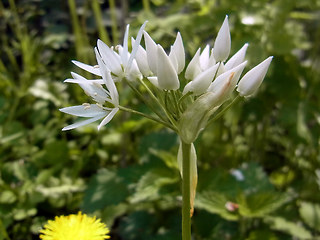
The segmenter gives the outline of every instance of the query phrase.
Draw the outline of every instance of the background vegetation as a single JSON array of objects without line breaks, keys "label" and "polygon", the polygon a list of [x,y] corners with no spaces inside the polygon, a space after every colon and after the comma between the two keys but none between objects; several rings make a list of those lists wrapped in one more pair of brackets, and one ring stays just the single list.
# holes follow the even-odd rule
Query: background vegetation
[{"label": "background vegetation", "polygon": [[[132,240],[169,239],[180,239],[180,181],[176,163],[178,140],[174,134],[151,122],[122,112],[98,133],[94,124],[68,132],[61,132],[61,128],[75,119],[58,111],[59,108],[90,101],[79,87],[61,83],[70,76],[70,71],[86,74],[71,64],[72,58],[95,65],[93,49],[99,37],[111,46],[122,43],[123,28],[127,23],[131,23],[131,32],[135,33],[145,20],[149,20],[147,30],[156,41],[167,47],[173,42],[177,29],[181,32],[189,60],[199,46],[211,45],[226,13],[230,20],[233,54],[246,42],[250,43],[247,55],[251,68],[269,55],[275,56],[266,78],[257,95],[234,106],[223,118],[211,125],[196,143],[198,151],[199,181],[195,213],[192,219],[194,237],[198,240],[221,239],[271,240],[284,239],[320,239],[320,94],[320,0],[178,0],[110,1],[86,0],[1,0],[0,5],[0,235],[0,240],[25,240],[38,239],[38,231],[48,219],[81,211],[101,217],[111,229],[112,239]],[[145,108],[125,85],[119,88],[122,105],[129,105],[141,110]],[[226,202],[238,204],[239,208],[226,209]],[[245,178],[239,180],[233,175],[240,170]]]}]

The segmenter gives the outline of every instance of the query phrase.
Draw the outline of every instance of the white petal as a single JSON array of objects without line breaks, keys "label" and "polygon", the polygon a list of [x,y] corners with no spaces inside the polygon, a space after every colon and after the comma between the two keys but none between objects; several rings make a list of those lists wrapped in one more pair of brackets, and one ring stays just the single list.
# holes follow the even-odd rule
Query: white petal
[{"label": "white petal", "polygon": [[120,108],[114,108],[101,122],[98,127],[98,130],[100,130],[100,128],[110,122],[119,109]]},{"label": "white petal", "polygon": [[218,33],[214,44],[213,51],[214,56],[217,62],[218,61],[225,61],[228,57],[230,52],[231,44],[231,40],[229,27],[228,20],[228,16],[226,16],[224,21]]},{"label": "white petal", "polygon": [[225,69],[223,62],[219,62],[220,64],[218,71],[216,75],[216,77],[217,77],[226,72]]},{"label": "white petal", "polygon": [[[79,84],[80,82],[80,84],[84,82],[82,80],[74,79],[67,79],[65,80],[64,81],[64,82],[69,83],[74,83]],[[93,83],[104,84],[104,80],[102,79],[95,79],[91,80],[86,80],[90,83],[89,84]]]},{"label": "white petal", "polygon": [[208,45],[207,44],[205,48],[202,52],[200,56],[200,64],[202,71],[206,70],[208,67],[209,62],[210,46]]},{"label": "white petal", "polygon": [[137,64],[136,60],[134,59],[132,63],[128,73],[126,77],[127,77],[129,81],[133,81],[138,79],[142,79],[143,77],[141,73]]},{"label": "white petal", "polygon": [[115,52],[109,48],[106,44],[99,39],[97,42],[98,49],[101,56],[101,57],[109,70],[116,75],[120,75],[124,72],[123,71],[121,67],[121,63],[119,57],[117,57]]},{"label": "white petal", "polygon": [[89,72],[98,76],[101,76],[100,69],[96,67],[83,63],[78,61],[72,60],[72,63],[79,67],[80,68]]},{"label": "white petal", "polygon": [[192,92],[194,96],[195,95],[197,96],[203,93],[207,90],[211,83],[214,77],[219,66],[219,63],[201,73],[192,81],[188,83],[185,87],[183,91],[183,94],[186,94],[188,92]]},{"label": "white petal", "polygon": [[92,96],[94,93],[94,89],[93,91],[92,86],[88,80],[80,75],[76,73],[72,72],[71,73],[72,77],[76,80],[79,81],[79,85],[84,91],[88,96]]},{"label": "white petal", "polygon": [[185,78],[189,80],[191,80],[195,78],[200,72],[201,74],[200,59],[200,48],[199,48],[192,59],[187,67],[185,74]]},{"label": "white petal", "polygon": [[209,58],[208,67],[211,67],[215,65],[216,63],[216,61],[213,54],[213,49],[211,49],[211,53]]},{"label": "white petal", "polygon": [[96,121],[104,117],[106,115],[104,114],[82,121],[78,122],[77,122],[73,124],[67,126],[62,129],[62,131],[64,131],[74,129],[88,124]]},{"label": "white petal", "polygon": [[273,57],[271,56],[245,74],[238,84],[238,86],[237,90],[241,96],[246,96],[246,97],[251,95],[254,94],[261,84],[266,74]]},{"label": "white petal", "polygon": [[208,91],[216,93],[216,92],[220,93],[220,95],[218,103],[219,105],[223,103],[228,99],[229,99],[230,95],[235,88],[238,80],[239,80],[241,74],[247,62],[248,61],[246,61],[241,64],[230,70],[222,74],[215,79],[208,89]]},{"label": "white petal", "polygon": [[158,78],[154,76],[150,77],[147,77],[148,80],[155,86],[160,89],[158,81]]},{"label": "white petal", "polygon": [[240,50],[231,57],[225,65],[225,67],[226,71],[231,69],[235,67],[241,63],[242,63],[245,57],[246,52],[248,45],[248,43],[246,43]]},{"label": "white petal", "polygon": [[127,62],[129,57],[128,50],[128,39],[129,27],[129,23],[126,27],[126,30],[124,35],[123,50],[120,55],[122,64],[125,68],[127,66]]},{"label": "white petal", "polygon": [[147,32],[144,31],[144,36],[146,48],[147,58],[148,63],[149,67],[154,74],[156,75],[157,73],[157,46],[156,44],[152,39]]},{"label": "white petal", "polygon": [[157,47],[157,74],[159,86],[161,89],[172,90],[176,90],[179,88],[180,84],[176,71],[171,62],[169,58],[162,47],[159,44]]},{"label": "white petal", "polygon": [[183,70],[185,66],[185,52],[183,43],[182,38],[180,32],[178,32],[177,35],[176,39],[171,49],[170,55],[172,53],[175,57],[177,64],[177,73],[180,74]]},{"label": "white petal", "polygon": [[130,69],[133,59],[135,59],[136,55],[137,52],[140,45],[140,44],[142,37],[143,32],[146,25],[148,21],[145,21],[143,25],[141,26],[137,35],[136,40],[133,44],[131,53],[130,57],[128,61],[127,68]]},{"label": "white petal", "polygon": [[114,105],[117,106],[119,105],[119,97],[117,89],[111,75],[110,71],[107,70],[100,57],[99,53],[95,49],[96,57],[97,61],[100,67],[100,68],[105,69],[101,72],[103,72],[103,75],[102,76],[106,86],[109,91],[110,96]]},{"label": "white petal", "polygon": [[171,49],[169,54],[169,58],[171,61],[171,62],[175,69],[178,74],[178,63],[175,55],[173,51],[172,50],[173,46],[171,46]]},{"label": "white petal", "polygon": [[[214,92],[219,91],[220,87],[223,86],[226,81],[230,81],[229,86],[232,90],[234,89],[241,74],[247,62],[246,60],[245,62],[230,70],[220,75],[213,81],[208,89],[208,91]],[[229,77],[232,75],[232,78]]]},{"label": "white petal", "polygon": [[71,115],[82,117],[94,117],[99,116],[103,114],[106,114],[106,111],[102,109],[102,108],[95,104],[83,104],[85,105],[80,105],[62,108],[58,110],[60,111]]},{"label": "white petal", "polygon": [[[147,54],[144,48],[140,45],[138,45],[136,53],[136,55],[135,59],[138,65],[139,69],[144,76],[148,76],[152,75],[152,73],[149,67],[147,58]],[[136,41],[132,38],[131,40],[134,45],[135,45]]]}]

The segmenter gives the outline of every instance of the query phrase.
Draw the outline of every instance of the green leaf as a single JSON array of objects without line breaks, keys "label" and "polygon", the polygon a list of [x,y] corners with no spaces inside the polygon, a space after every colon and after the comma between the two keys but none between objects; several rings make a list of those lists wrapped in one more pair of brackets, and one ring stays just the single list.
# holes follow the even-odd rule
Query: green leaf
[{"label": "green leaf", "polygon": [[101,169],[91,180],[85,193],[82,208],[84,211],[91,212],[105,207],[111,205],[115,205],[120,203],[126,200],[129,195],[128,184],[131,182],[126,182],[124,178],[121,175],[119,171],[114,171],[105,169]]},{"label": "green leaf", "polygon": [[119,229],[119,233],[122,238],[128,240],[137,240],[135,239],[146,240],[153,239],[153,227],[156,222],[156,216],[145,211],[139,211],[131,214],[126,217],[120,222]]},{"label": "green leaf", "polygon": [[313,239],[311,233],[306,229],[302,226],[297,224],[298,223],[287,221],[286,219],[279,217],[265,217],[264,220],[270,227],[271,229],[281,231],[289,234],[300,239]]},{"label": "green leaf", "polygon": [[270,231],[266,230],[256,230],[251,232],[250,231],[249,237],[245,240],[279,240],[279,239],[275,234]]},{"label": "green leaf", "polygon": [[155,149],[150,149],[150,152],[162,160],[168,168],[174,169],[178,170],[177,155],[173,155],[173,154],[166,151],[163,151]]},{"label": "green leaf", "polygon": [[21,220],[22,220],[29,217],[34,216],[37,214],[37,209],[35,208],[29,208],[26,206],[27,207],[16,208],[14,209],[13,214],[14,219],[18,221]]},{"label": "green leaf", "polygon": [[257,164],[257,163],[252,162],[250,163],[243,164],[243,165],[240,169],[242,172],[244,176],[244,180],[239,182],[240,185],[244,191],[251,192],[267,191],[272,190],[274,189],[262,167]]},{"label": "green leaf", "polygon": [[126,204],[120,203],[121,204],[107,206],[104,210],[103,210],[101,218],[103,222],[105,222],[107,226],[111,227],[116,219],[118,217],[124,214],[128,211],[128,207],[130,207]]},{"label": "green leaf", "polygon": [[238,220],[238,216],[236,213],[228,211],[225,206],[228,201],[231,201],[223,194],[218,192],[210,191],[206,191],[200,193],[196,195],[195,204],[196,208],[204,209],[205,210],[211,213],[218,214],[222,217],[228,220]]},{"label": "green leaf", "polygon": [[238,197],[239,208],[239,212],[242,216],[249,217],[263,217],[271,213],[288,201],[288,197],[284,194],[278,193],[274,191],[270,191],[268,192],[264,192],[254,193],[250,195],[246,196],[243,194]]},{"label": "green leaf", "polygon": [[162,194],[161,190],[167,185],[170,185],[178,182],[180,178],[179,177],[178,173],[175,174],[174,172],[168,169],[162,168],[154,168],[145,173],[140,179],[137,184],[136,190],[134,194],[130,200],[130,202],[135,203],[143,201],[150,201],[162,198]]},{"label": "green leaf", "polygon": [[320,205],[318,204],[311,203],[305,202],[301,202],[299,210],[299,212],[302,218],[307,225],[312,228],[318,231],[320,231]]},{"label": "green leaf", "polygon": [[17,199],[16,195],[11,191],[7,190],[0,192],[0,203],[3,204],[9,204],[14,203]]}]

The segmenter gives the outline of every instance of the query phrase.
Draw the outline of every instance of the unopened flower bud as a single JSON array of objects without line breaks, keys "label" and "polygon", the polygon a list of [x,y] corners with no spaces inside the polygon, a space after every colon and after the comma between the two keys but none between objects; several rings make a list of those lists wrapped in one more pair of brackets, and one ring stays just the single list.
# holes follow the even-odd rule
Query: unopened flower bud
[{"label": "unopened flower bud", "polygon": [[156,75],[157,73],[157,46],[155,42],[153,40],[149,35],[148,33],[144,31],[144,38],[146,47],[147,59],[149,67],[154,74]]},{"label": "unopened flower bud", "polygon": [[175,69],[171,62],[170,58],[168,56],[160,45],[158,45],[157,48],[157,70],[158,84],[161,89],[170,90],[176,90],[180,87],[180,83]]},{"label": "unopened flower bud", "polygon": [[182,140],[186,143],[190,143],[194,142],[197,138],[200,132],[204,129],[206,125],[208,120],[213,113],[213,111],[216,107],[220,105],[221,99],[224,98],[224,94],[228,89],[230,82],[226,82],[220,86],[219,91],[213,92],[209,92],[205,93],[198,98],[188,107],[182,115],[180,119],[178,124],[179,134]]},{"label": "unopened flower bud", "polygon": [[171,49],[170,55],[174,57],[177,64],[177,72],[178,74],[182,72],[185,66],[185,52],[182,39],[180,33],[178,31],[176,39]]},{"label": "unopened flower bud", "polygon": [[266,74],[273,57],[271,56],[245,74],[239,82],[237,89],[238,93],[239,91],[240,96],[244,96],[246,97],[250,96],[255,93],[261,84]]},{"label": "unopened flower bud", "polygon": [[201,74],[200,57],[200,48],[199,48],[190,62],[187,67],[186,70],[185,74],[185,78],[189,80],[193,80],[200,72]]},{"label": "unopened flower bud", "polygon": [[201,73],[193,80],[186,85],[183,91],[183,94],[185,94],[192,91],[193,95],[197,96],[203,93],[207,90],[211,83],[214,77],[219,66],[219,64],[217,64],[212,67]]},{"label": "unopened flower bud", "polygon": [[226,16],[224,21],[218,33],[214,44],[213,51],[214,57],[216,60],[217,61],[225,61],[228,57],[230,52],[231,46],[231,40],[229,27],[228,20],[228,16]]},{"label": "unopened flower bud", "polygon": [[225,69],[226,71],[231,69],[242,63],[245,57],[246,51],[248,47],[248,43],[246,43],[242,48],[229,59],[225,65]]}]

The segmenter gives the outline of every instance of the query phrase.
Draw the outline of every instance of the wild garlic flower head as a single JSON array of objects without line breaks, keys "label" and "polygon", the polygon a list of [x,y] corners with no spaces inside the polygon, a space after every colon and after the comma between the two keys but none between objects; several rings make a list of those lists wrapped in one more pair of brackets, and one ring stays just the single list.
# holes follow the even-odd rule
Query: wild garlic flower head
[{"label": "wild garlic flower head", "polygon": [[[186,63],[186,53],[180,32],[178,32],[175,39],[168,52],[160,45],[156,43],[145,30],[146,21],[141,27],[135,39],[129,36],[129,24],[126,28],[123,44],[113,47],[108,46],[99,39],[95,50],[98,66],[92,66],[73,60],[74,65],[102,78],[90,80],[72,72],[73,79],[67,79],[66,82],[77,83],[97,104],[87,104],[59,109],[63,112],[73,115],[88,118],[87,120],[67,126],[62,130],[69,130],[103,118],[97,129],[99,129],[110,121],[119,109],[128,111],[128,108],[120,106],[118,93],[115,83],[122,82],[129,85],[150,108],[158,118],[151,116],[150,119],[157,121],[176,131],[184,142],[192,144],[217,109],[225,102],[231,98],[235,88],[240,96],[248,97],[254,94],[261,84],[266,74],[272,59],[271,56],[240,78],[247,63],[245,59],[248,43],[244,44],[240,50],[230,57],[231,39],[228,20],[228,16],[226,16],[215,40],[213,47],[206,45],[203,50],[198,49],[189,63]],[[148,91],[140,91],[139,83]],[[150,96],[144,99],[145,92]],[[152,99],[155,103],[150,103],[148,99]],[[144,37],[144,44],[139,44]]]},{"label": "wild garlic flower head", "polygon": [[100,40],[97,41],[97,47],[94,49],[98,65],[92,66],[76,61],[72,61],[75,65],[95,75],[102,77],[102,79],[97,79],[89,80],[75,73],[71,73],[74,79],[66,79],[65,82],[73,83],[77,83],[84,91],[88,95],[97,103],[95,104],[84,103],[81,105],[58,109],[61,111],[76,116],[89,118],[86,120],[78,122],[62,128],[63,131],[80,127],[96,121],[103,118],[103,119],[98,126],[98,131],[103,126],[110,122],[119,109],[119,97],[115,82],[120,81],[124,78],[131,80],[139,79],[143,77],[138,68],[136,60],[134,58],[139,46],[142,37],[142,33],[146,23],[146,21],[142,26],[137,36],[137,40],[134,45],[131,54],[128,50],[128,39],[129,25],[127,26],[124,38],[123,46],[116,46],[117,51],[116,53],[115,48],[110,48]]},{"label": "wild garlic flower head", "polygon": [[56,216],[54,220],[49,220],[48,222],[40,232],[40,239],[45,240],[76,240],[74,239],[81,240],[104,240],[110,238],[109,234],[109,230],[104,223],[101,223],[100,219],[96,219],[95,217],[90,217],[80,212],[77,214],[73,214],[66,216]]}]

